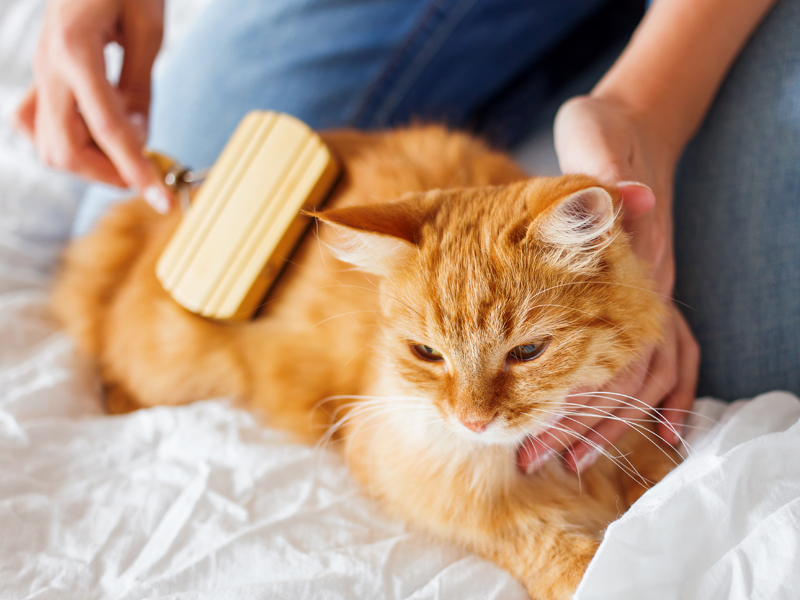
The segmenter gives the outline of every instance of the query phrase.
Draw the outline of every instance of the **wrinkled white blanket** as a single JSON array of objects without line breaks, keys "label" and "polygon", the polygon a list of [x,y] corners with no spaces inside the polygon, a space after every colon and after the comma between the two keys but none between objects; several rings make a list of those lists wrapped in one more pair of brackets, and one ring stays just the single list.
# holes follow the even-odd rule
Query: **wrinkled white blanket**
[{"label": "wrinkled white blanket", "polygon": [[[96,378],[52,320],[46,307],[47,289],[58,253],[62,247],[82,184],[38,166],[28,145],[12,133],[5,122],[31,76],[28,67],[44,0],[4,0],[0,2],[0,598],[74,599],[115,598],[413,598],[418,599],[525,598],[522,588],[506,573],[458,548],[435,541],[385,517],[374,503],[359,493],[336,457],[288,442],[282,434],[259,427],[249,415],[218,399],[180,408],[160,408],[112,418],[101,412]],[[610,529],[576,596],[581,599],[800,599],[800,401],[787,394],[776,393],[731,406],[701,400],[697,408],[722,423],[692,439],[695,455],[652,490]],[[168,36],[172,40],[204,0],[171,0]]]},{"label": "wrinkled white blanket", "polygon": [[582,600],[619,599],[675,600],[758,599],[800,599],[800,400],[786,392],[773,392],[749,401],[740,401],[729,406],[710,400],[699,401],[694,408],[719,421],[713,429],[694,436],[693,455],[659,484],[643,496],[622,518],[612,524],[576,595]]}]

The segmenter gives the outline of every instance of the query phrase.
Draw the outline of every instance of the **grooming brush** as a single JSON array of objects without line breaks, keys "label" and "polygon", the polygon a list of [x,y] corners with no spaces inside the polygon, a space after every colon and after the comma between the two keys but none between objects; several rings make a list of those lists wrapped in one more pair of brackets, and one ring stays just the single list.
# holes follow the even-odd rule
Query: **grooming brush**
[{"label": "grooming brush", "polygon": [[[212,319],[227,321],[243,321],[251,318],[274,283],[310,224],[310,219],[300,213],[321,206],[337,180],[340,170],[339,164],[320,137],[305,124],[286,114],[256,111],[247,114],[240,123],[195,195],[157,263],[156,274],[162,285],[180,305],[193,312]],[[184,206],[188,205],[189,186],[205,175],[184,168],[163,155],[152,153],[151,158],[164,174],[166,183],[177,192]]]}]

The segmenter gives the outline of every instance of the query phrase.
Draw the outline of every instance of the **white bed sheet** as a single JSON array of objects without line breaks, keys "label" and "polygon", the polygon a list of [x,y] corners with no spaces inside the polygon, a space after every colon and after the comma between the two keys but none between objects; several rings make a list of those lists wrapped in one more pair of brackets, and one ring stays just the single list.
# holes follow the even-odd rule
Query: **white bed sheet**
[{"label": "white bed sheet", "polygon": [[[525,598],[522,588],[506,573],[454,546],[437,542],[385,517],[374,503],[359,493],[337,457],[288,442],[282,434],[258,426],[251,417],[219,399],[179,408],[158,408],[116,418],[102,414],[95,375],[54,323],[46,306],[47,286],[84,185],[39,166],[28,144],[12,133],[6,120],[30,79],[29,62],[45,0],[0,0],[0,598],[454,598]],[[701,401],[697,407],[722,423],[693,438],[694,456],[651,491],[611,527],[576,597],[583,599],[800,598],[800,401],[787,394],[776,393],[728,407],[713,401]],[[167,45],[172,44],[206,0],[170,0]],[[523,152],[541,172],[554,170],[546,136]]]}]

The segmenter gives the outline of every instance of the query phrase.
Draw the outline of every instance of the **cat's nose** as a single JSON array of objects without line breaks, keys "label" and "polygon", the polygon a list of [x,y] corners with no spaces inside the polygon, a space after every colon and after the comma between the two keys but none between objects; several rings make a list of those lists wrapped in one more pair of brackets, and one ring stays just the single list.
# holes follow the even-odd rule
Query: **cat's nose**
[{"label": "cat's nose", "polygon": [[460,420],[461,424],[468,429],[474,432],[479,433],[483,432],[492,419],[493,417],[486,420],[474,421],[470,421]]}]

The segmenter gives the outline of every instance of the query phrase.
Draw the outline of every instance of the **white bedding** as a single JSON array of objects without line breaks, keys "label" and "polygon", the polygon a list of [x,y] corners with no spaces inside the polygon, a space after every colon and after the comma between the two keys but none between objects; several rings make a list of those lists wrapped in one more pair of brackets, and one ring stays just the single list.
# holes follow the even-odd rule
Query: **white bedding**
[{"label": "white bedding", "polygon": [[[28,145],[10,132],[5,122],[30,77],[28,66],[44,0],[0,0],[0,389],[0,598],[158,598],[525,598],[522,588],[505,572],[453,546],[436,542],[385,517],[374,503],[360,494],[335,456],[287,442],[283,434],[263,428],[221,399],[179,408],[158,408],[116,418],[102,414],[95,375],[53,323],[45,302],[54,261],[63,244],[83,184],[38,166]],[[692,439],[695,454],[612,525],[578,592],[579,599],[800,599],[800,402],[789,394],[775,393],[729,407],[713,401],[701,401],[697,408],[722,423]],[[168,36],[173,40],[204,0],[171,0]]]}]

